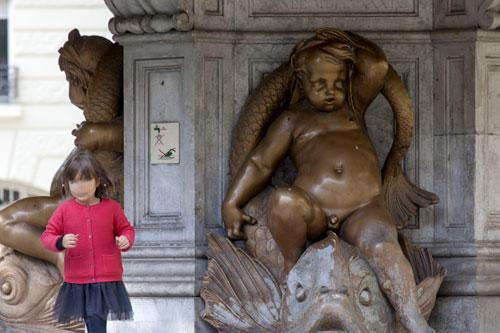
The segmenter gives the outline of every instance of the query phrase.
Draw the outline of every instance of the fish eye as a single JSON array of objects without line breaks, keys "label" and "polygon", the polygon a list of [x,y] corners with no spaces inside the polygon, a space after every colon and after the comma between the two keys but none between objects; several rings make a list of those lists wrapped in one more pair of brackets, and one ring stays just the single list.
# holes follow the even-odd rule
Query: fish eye
[{"label": "fish eye", "polygon": [[368,288],[364,288],[359,295],[359,301],[362,305],[367,306],[371,304],[371,302],[372,298],[371,293]]},{"label": "fish eye", "polygon": [[304,289],[300,283],[298,283],[296,287],[295,294],[296,299],[300,302],[303,302],[305,299],[306,294]]},{"label": "fish eye", "polygon": [[10,295],[12,291],[12,287],[10,283],[10,282],[7,281],[3,283],[1,287],[2,293],[5,295]]}]

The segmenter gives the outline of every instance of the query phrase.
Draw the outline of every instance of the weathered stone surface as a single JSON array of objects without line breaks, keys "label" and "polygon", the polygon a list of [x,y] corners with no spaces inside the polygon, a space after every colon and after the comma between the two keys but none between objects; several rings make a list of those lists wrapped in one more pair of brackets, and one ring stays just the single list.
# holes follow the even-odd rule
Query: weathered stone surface
[{"label": "weathered stone surface", "polygon": [[115,35],[119,35],[127,33],[139,34],[150,33],[164,33],[174,29],[180,31],[187,31],[192,29],[193,25],[193,14],[192,5],[189,1],[181,0],[156,1],[150,0],[129,0],[125,1],[119,0],[105,0],[106,5],[115,16],[109,22],[109,29]]},{"label": "weathered stone surface", "polygon": [[[489,312],[474,306],[470,300],[498,297],[498,272],[495,268],[500,258],[500,230],[498,226],[498,180],[495,176],[499,149],[495,89],[498,79],[498,31],[476,30],[480,25],[487,30],[496,28],[484,18],[498,13],[496,1],[478,0],[371,2],[362,10],[352,1],[255,1],[205,0],[193,2],[193,29],[184,33],[173,30],[167,33],[116,34],[115,39],[125,46],[125,118],[127,130],[125,137],[127,211],[145,226],[138,234],[146,258],[159,258],[176,270],[174,262],[180,259],[186,266],[177,273],[165,271],[161,279],[176,282],[161,283],[151,275],[141,287],[141,276],[146,274],[148,259],[135,270],[132,263],[138,258],[130,258],[132,289],[138,293],[197,295],[203,269],[204,236],[208,232],[224,233],[219,207],[229,183],[229,148],[233,125],[246,98],[262,78],[287,59],[290,48],[302,39],[307,39],[316,28],[327,26],[356,31],[380,45],[403,79],[412,101],[415,115],[414,139],[405,163],[405,172],[415,184],[435,192],[441,199],[441,204],[420,212],[404,231],[412,241],[429,248],[448,270],[431,324],[442,331],[472,331],[495,323],[495,317],[487,318]],[[188,148],[187,157],[181,161],[181,170],[162,169],[151,177],[146,157],[146,123],[150,118],[179,121],[181,125],[181,147]],[[368,129],[381,161],[389,149],[394,124],[386,101],[380,96],[373,104],[367,115]],[[169,78],[168,86],[181,85],[181,97],[149,95],[149,91],[162,92],[161,87],[141,86],[153,77]],[[159,182],[160,192],[151,205],[160,214],[155,216],[146,203],[152,192],[150,182]],[[160,10],[143,13],[136,10],[123,15],[131,18],[159,14]],[[181,210],[168,210],[160,205],[162,200]],[[169,72],[174,61],[182,64],[178,72]],[[138,71],[136,61],[145,68],[149,66],[151,74]],[[169,109],[165,103],[173,98],[179,104]],[[171,185],[164,175],[177,175]],[[147,224],[150,214],[159,224]],[[123,8],[137,1],[121,1]],[[184,190],[193,195],[179,196]],[[182,136],[182,128],[189,134]]]},{"label": "weathered stone surface", "polygon": [[[329,232],[326,238],[308,247],[288,275],[286,281],[280,285],[273,275],[263,263],[256,258],[237,248],[226,238],[212,234],[207,235],[209,264],[203,282],[201,294],[205,302],[205,309],[201,312],[201,316],[221,331],[234,332],[307,332],[341,330],[350,331],[389,332],[401,331],[401,327],[389,303],[380,288],[374,272],[354,247],[339,239],[333,232]],[[404,238],[400,240],[403,250],[413,267],[417,281],[419,304],[423,315],[428,318],[433,307],[437,291],[446,271],[428,255],[426,250],[413,246]]]},{"label": "weathered stone surface", "polygon": [[430,29],[432,25],[432,2],[427,0],[416,1],[406,0],[397,2],[384,0],[370,1],[346,1],[324,0],[313,1],[299,0],[281,0],[277,1],[249,0],[237,2],[226,0],[209,0],[195,2],[195,26],[200,29],[218,30],[257,31],[313,31],[318,28],[334,25],[338,29],[365,30],[391,30],[395,29],[410,30]]},{"label": "weathered stone surface", "polygon": [[134,321],[108,321],[107,326],[107,332],[114,333],[126,332],[131,333],[155,332],[204,333],[213,333],[217,331],[214,328],[200,318],[199,315],[204,306],[203,301],[198,297],[193,298],[187,297],[132,297],[131,301],[134,312]]}]

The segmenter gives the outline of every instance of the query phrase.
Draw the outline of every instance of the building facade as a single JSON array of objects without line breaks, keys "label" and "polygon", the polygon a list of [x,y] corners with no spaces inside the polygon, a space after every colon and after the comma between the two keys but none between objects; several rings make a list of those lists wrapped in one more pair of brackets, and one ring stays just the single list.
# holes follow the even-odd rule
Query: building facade
[{"label": "building facade", "polygon": [[36,0],[0,0],[0,7],[0,193],[1,207],[22,196],[47,194],[54,174],[74,146],[71,131],[76,125],[84,120],[82,111],[69,102],[68,93],[68,84],[58,65],[58,50],[67,39],[69,31],[77,27],[82,34],[93,34],[111,38],[107,25],[110,14],[103,1],[95,0],[84,1],[80,0],[71,1],[53,0],[48,1]]}]

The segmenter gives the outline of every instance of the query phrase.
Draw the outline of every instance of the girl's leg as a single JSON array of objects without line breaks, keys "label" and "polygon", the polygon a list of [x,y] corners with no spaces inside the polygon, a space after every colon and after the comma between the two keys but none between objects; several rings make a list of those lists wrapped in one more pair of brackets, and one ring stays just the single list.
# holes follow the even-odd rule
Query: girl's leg
[{"label": "girl's leg", "polygon": [[107,325],[107,321],[97,316],[90,316],[85,319],[85,321],[87,328],[88,333],[106,333]]},{"label": "girl's leg", "polygon": [[51,197],[30,197],[18,201],[0,211],[0,243],[28,255],[53,263],[62,273],[63,263],[63,256],[59,253],[51,252],[43,248],[40,241],[40,237],[47,224],[49,219],[56,208],[63,201],[59,198]]},{"label": "girl's leg", "polygon": [[341,231],[342,238],[359,249],[362,256],[367,260],[377,277],[381,290],[385,293],[399,317],[402,324],[411,332],[433,332],[421,314],[416,291],[416,285],[411,265],[404,255],[398,242],[396,228],[382,198],[377,198],[370,204],[361,208],[345,221]]}]

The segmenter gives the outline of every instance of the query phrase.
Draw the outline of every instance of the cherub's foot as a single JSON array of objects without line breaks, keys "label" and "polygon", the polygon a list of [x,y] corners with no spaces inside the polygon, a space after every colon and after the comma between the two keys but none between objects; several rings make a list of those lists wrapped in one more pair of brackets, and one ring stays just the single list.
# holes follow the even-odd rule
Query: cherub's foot
[{"label": "cherub's foot", "polygon": [[409,332],[414,333],[435,333],[435,330],[430,327],[427,323],[427,322],[423,316],[419,315],[413,315],[401,320],[401,322],[405,328],[409,330]]},{"label": "cherub's foot", "polygon": [[61,252],[57,254],[56,266],[59,271],[63,277],[64,275],[64,252]]},{"label": "cherub's foot", "polygon": [[7,255],[13,252],[13,249],[4,245],[0,244],[0,259],[4,258]]}]

